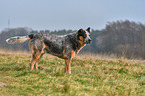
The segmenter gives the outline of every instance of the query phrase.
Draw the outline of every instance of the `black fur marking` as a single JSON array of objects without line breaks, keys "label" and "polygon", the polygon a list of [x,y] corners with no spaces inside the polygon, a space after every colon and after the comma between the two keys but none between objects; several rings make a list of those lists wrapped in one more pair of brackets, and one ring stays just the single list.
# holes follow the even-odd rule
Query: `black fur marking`
[{"label": "black fur marking", "polygon": [[81,35],[84,39],[85,38],[87,37],[86,33],[87,32],[82,29],[81,28],[78,32],[78,39],[80,40],[79,36],[80,37]]},{"label": "black fur marking", "polygon": [[88,31],[90,34],[90,27],[89,27],[85,30]]},{"label": "black fur marking", "polygon": [[33,38],[33,34],[29,35],[28,35],[31,40]]}]

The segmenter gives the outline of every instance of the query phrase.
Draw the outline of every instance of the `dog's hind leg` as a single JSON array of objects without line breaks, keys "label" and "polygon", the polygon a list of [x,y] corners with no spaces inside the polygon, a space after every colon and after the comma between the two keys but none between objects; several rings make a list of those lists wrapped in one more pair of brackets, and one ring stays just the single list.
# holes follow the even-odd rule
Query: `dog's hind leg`
[{"label": "dog's hind leg", "polygon": [[[37,50],[39,49],[35,47],[33,43],[35,43],[30,40],[29,45],[29,47],[31,51],[32,55],[32,59],[30,63],[31,70],[35,69],[34,68],[34,66],[36,62],[39,58],[41,55],[41,51]],[[37,65],[38,65],[38,64],[37,63]]]},{"label": "dog's hind leg", "polygon": [[44,53],[41,54],[41,55],[37,60],[35,64],[35,68],[38,69],[38,64],[43,56]]},{"label": "dog's hind leg", "polygon": [[[36,40],[35,42],[30,40],[29,45],[29,47],[31,51],[32,55],[32,59],[30,64],[31,68],[32,71],[34,68],[34,64],[35,66],[35,68],[38,69],[38,64],[42,57],[44,53],[44,48],[46,47],[45,44],[44,44],[41,42]],[[36,41],[37,41],[37,42],[36,43]]]},{"label": "dog's hind leg", "polygon": [[39,58],[42,59],[40,58],[41,56],[41,52],[37,51],[36,50],[33,54],[32,52],[32,59],[30,65],[31,63],[31,70],[35,69],[34,68],[34,66],[37,62],[37,68],[38,66],[38,62],[36,61],[40,61]]},{"label": "dog's hind leg", "polygon": [[38,69],[38,64],[43,56],[45,52],[44,51],[45,47],[46,47],[44,43],[43,42],[43,47],[41,51],[40,55],[35,64],[35,68]]}]

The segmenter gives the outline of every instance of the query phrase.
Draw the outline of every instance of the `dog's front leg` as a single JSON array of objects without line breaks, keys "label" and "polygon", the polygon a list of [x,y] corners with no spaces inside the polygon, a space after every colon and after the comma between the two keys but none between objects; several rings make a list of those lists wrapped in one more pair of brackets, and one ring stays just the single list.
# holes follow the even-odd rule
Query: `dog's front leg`
[{"label": "dog's front leg", "polygon": [[65,59],[65,69],[66,73],[67,73],[71,74],[71,59]]}]

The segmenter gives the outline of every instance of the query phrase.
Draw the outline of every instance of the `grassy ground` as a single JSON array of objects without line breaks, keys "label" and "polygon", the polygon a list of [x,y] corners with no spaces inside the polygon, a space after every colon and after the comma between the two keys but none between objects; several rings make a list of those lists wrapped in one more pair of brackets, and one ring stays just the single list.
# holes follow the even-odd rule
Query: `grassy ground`
[{"label": "grassy ground", "polygon": [[80,59],[79,57],[75,57],[72,61],[72,73],[71,75],[64,73],[64,64],[65,66],[64,60],[54,57],[44,56],[39,65],[40,65],[48,70],[40,70],[42,69],[31,71],[29,69],[29,64],[31,56],[26,54],[0,54],[0,82],[6,83],[8,85],[5,87],[0,87],[0,96],[16,96],[20,95],[27,96],[37,96],[37,95],[41,96],[45,96],[49,95],[54,96],[102,96],[117,96],[145,96],[145,68],[144,64],[140,64],[129,62],[123,59],[113,60],[88,59]]}]

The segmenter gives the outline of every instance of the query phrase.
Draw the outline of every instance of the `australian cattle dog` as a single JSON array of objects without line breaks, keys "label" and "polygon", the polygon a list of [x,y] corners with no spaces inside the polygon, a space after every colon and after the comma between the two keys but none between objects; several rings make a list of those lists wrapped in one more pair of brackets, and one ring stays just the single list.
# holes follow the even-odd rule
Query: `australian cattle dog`
[{"label": "australian cattle dog", "polygon": [[44,53],[48,53],[59,57],[65,59],[65,69],[66,73],[72,74],[71,73],[71,64],[70,64],[73,57],[87,44],[91,43],[90,32],[90,27],[85,30],[81,29],[80,28],[77,32],[65,35],[57,35],[51,34],[47,32],[41,32],[34,34],[33,34],[26,36],[18,36],[12,37],[6,40],[7,43],[11,44],[18,43],[22,43],[28,40],[30,40],[29,43],[29,47],[31,51],[32,55],[32,59],[30,63],[31,69],[32,71],[34,68],[34,64],[35,66],[35,68],[38,69],[38,64],[44,54]]}]

